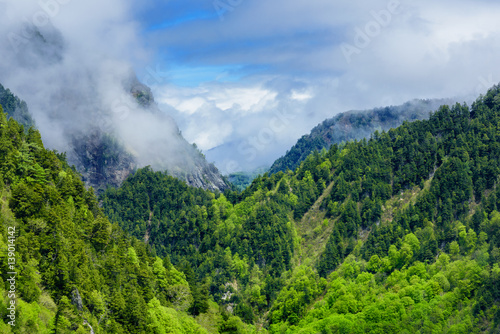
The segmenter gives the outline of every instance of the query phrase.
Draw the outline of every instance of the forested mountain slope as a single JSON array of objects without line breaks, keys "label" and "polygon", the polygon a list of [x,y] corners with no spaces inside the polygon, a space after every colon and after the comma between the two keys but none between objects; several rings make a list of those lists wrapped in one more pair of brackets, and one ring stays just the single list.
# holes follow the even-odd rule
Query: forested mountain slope
[{"label": "forested mountain slope", "polygon": [[500,226],[498,178],[500,171],[500,87],[496,86],[469,107],[465,105],[443,106],[426,120],[404,124],[387,132],[376,132],[370,139],[333,145],[326,151],[310,155],[297,170],[259,177],[242,193],[227,191],[221,196],[188,188],[165,175],[146,169],[127,179],[121,189],[109,189],[101,198],[105,214],[149,245],[157,255],[169,257],[195,285],[193,315],[206,309],[205,301],[211,298],[225,311],[272,333],[434,333],[497,333],[500,329],[500,268]]},{"label": "forested mountain slope", "polygon": [[9,227],[15,227],[16,261],[16,328],[8,325],[8,259],[1,259],[1,274],[5,283],[0,294],[1,330],[6,333],[90,332],[90,325],[96,333],[494,333],[500,331],[500,189],[497,185],[500,172],[500,86],[494,87],[470,107],[464,105],[444,106],[430,115],[429,120],[411,122],[386,132],[376,132],[370,139],[331,146],[329,150],[312,154],[294,171],[260,176],[243,192],[214,193],[191,187],[167,174],[145,168],[128,177],[120,188],[109,188],[97,201],[59,155],[44,149],[37,130],[24,131],[13,119],[0,118],[1,225],[3,255],[9,244]]},{"label": "forested mountain slope", "polygon": [[[0,333],[92,333],[141,333],[205,333],[215,325],[224,328],[229,317],[223,318],[215,305],[208,304],[206,314],[196,320],[187,313],[192,304],[193,291],[186,280],[186,276],[175,268],[167,259],[152,256],[144,243],[126,235],[119,226],[111,224],[101,211],[93,191],[86,190],[80,178],[65,162],[63,156],[45,149],[38,132],[32,128],[26,130],[11,117],[8,121],[0,106],[0,248],[2,256],[0,260],[0,274],[4,283],[0,287]],[[234,321],[227,326],[236,326]]]},{"label": "forested mountain slope", "polygon": [[376,134],[368,141],[347,144],[339,153],[344,158],[333,164],[335,171],[333,178],[335,185],[327,198],[323,202],[328,219],[333,221],[333,230],[316,266],[320,275],[329,278],[325,292],[315,302],[292,281],[290,287],[281,291],[271,316],[271,332],[294,332],[403,333],[424,332],[433,333],[498,332],[500,323],[499,300],[500,220],[497,184],[499,171],[500,88],[495,87],[484,97],[475,102],[470,109],[465,106],[443,107],[426,121],[409,123],[387,133]]},{"label": "forested mountain slope", "polygon": [[374,131],[387,131],[400,125],[405,121],[410,121],[427,119],[430,112],[435,110],[442,105],[450,105],[455,102],[450,99],[433,99],[431,100],[414,100],[398,106],[391,106],[362,111],[350,111],[341,113],[334,117],[326,120],[321,123],[312,130],[310,134],[302,136],[297,142],[285,155],[274,162],[269,171],[272,174],[281,171],[285,172],[287,169],[294,170],[298,167],[301,162],[315,150],[320,151],[325,148],[327,149],[333,144],[338,144],[353,140],[359,140],[369,137]]}]

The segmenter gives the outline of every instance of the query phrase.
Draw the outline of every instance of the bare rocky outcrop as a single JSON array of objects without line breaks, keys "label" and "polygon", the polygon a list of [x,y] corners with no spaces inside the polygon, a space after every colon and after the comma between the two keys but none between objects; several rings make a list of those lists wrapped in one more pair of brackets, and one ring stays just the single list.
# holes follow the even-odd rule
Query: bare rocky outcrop
[{"label": "bare rocky outcrop", "polygon": [[[89,186],[93,187],[97,192],[101,192],[108,186],[119,187],[125,179],[139,167],[135,157],[122,146],[111,136],[96,130],[92,134],[88,135],[75,136],[73,143],[74,151],[68,157],[69,163],[74,165],[81,175],[84,182]],[[228,184],[214,165],[207,162],[202,155],[198,154],[198,156],[192,157],[183,162],[183,164],[172,170],[167,169],[168,173],[175,177],[185,181],[188,185],[212,191],[223,191],[228,188]]]}]

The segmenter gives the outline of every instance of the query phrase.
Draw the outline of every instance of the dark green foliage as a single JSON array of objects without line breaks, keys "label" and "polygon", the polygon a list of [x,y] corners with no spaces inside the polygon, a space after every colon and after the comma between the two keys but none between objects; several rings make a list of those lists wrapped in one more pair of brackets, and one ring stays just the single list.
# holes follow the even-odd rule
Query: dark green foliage
[{"label": "dark green foliage", "polygon": [[109,188],[102,199],[105,212],[111,220],[118,223],[138,239],[145,239],[155,252],[161,256],[169,255],[172,262],[179,263],[182,256],[193,256],[196,248],[200,247],[205,235],[213,233],[213,227],[209,224],[203,224],[209,216],[212,204],[212,198],[209,193],[200,189],[188,187],[185,183],[162,172],[154,172],[149,168],[139,170],[127,179],[119,189]]},{"label": "dark green foliage", "polygon": [[[130,333],[148,333],[148,304],[155,296],[163,301],[162,307],[179,307],[184,304],[190,305],[189,285],[174,267],[165,268],[161,260],[152,256],[144,244],[124,234],[120,227],[111,224],[100,209],[92,189],[86,190],[78,175],[64,162],[64,156],[44,149],[38,132],[32,128],[25,132],[12,118],[8,121],[0,106],[0,176],[1,184],[0,247],[5,253],[7,242],[7,232],[15,228],[15,263],[17,294],[17,321],[14,332],[45,333],[57,333],[82,332],[87,321],[97,333],[115,332]],[[0,311],[3,319],[7,319],[4,307],[10,300],[6,299],[5,287],[0,287]],[[4,257],[0,264],[0,270],[3,282],[9,277],[7,273],[12,271]],[[10,329],[0,322],[1,332],[10,333]],[[182,296],[174,293],[184,289]]]},{"label": "dark green foliage", "polygon": [[[243,192],[226,191],[224,195],[214,195],[187,187],[182,183],[163,174],[144,169],[128,179],[119,190],[109,189],[101,199],[108,215],[139,239],[145,239],[158,255],[169,255],[173,264],[181,267],[192,287],[194,302],[190,310],[194,314],[205,311],[207,296],[223,306],[232,305],[235,314],[249,324],[270,309],[271,331],[296,325],[307,315],[307,308],[321,292],[311,288],[312,281],[298,288],[290,279],[292,265],[297,243],[292,222],[301,222],[315,204],[334,226],[316,263],[318,275],[314,280],[317,287],[321,277],[336,275],[353,280],[366,269],[373,277],[373,284],[386,284],[387,277],[399,271],[427,279],[421,269],[434,264],[438,253],[445,251],[454,256],[476,256],[483,264],[499,257],[494,219],[484,220],[499,206],[496,185],[498,158],[495,154],[498,114],[479,99],[470,109],[465,105],[444,106],[430,116],[430,120],[408,123],[387,132],[375,132],[370,139],[345,143],[308,155],[294,172],[259,175]],[[325,333],[343,327],[346,331],[365,332],[368,327],[380,331],[397,332],[397,325],[381,320],[394,310],[409,306],[404,303],[366,307],[366,323],[344,319],[336,325],[318,330]],[[429,316],[428,310],[417,314],[408,309],[410,328],[443,328],[430,326],[416,325],[422,314]],[[340,303],[336,312],[348,313],[357,308],[347,299]],[[426,296],[435,296],[438,283],[425,281]],[[477,248],[484,235],[489,235],[488,256]],[[235,331],[238,325],[228,316],[224,331]],[[473,298],[477,284],[472,290],[461,291],[458,298]],[[412,200],[399,203],[401,194],[416,193]],[[477,310],[490,309],[491,302],[484,298]],[[383,215],[389,206],[394,207],[389,220]],[[469,215],[472,205],[478,206],[473,215]],[[330,308],[338,306],[332,296]],[[480,201],[486,190],[488,195],[486,201]],[[369,275],[359,280],[367,284]],[[485,318],[494,319],[492,312]],[[415,300],[426,299],[415,295]],[[494,89],[487,94],[496,94]]]},{"label": "dark green foliage", "polygon": [[[500,325],[499,269],[500,253],[500,188],[497,184],[500,171],[500,87],[493,87],[486,96],[479,98],[470,108],[464,105],[444,106],[430,115],[430,120],[407,123],[386,132],[375,132],[371,138],[332,146],[327,150],[316,151],[303,160],[297,170],[257,176],[243,192],[229,190],[222,194],[192,188],[164,173],[145,168],[130,176],[119,189],[109,188],[101,195],[102,212],[92,192],[86,190],[60,154],[44,150],[37,131],[25,132],[15,121],[0,117],[1,189],[7,199],[3,205],[2,229],[12,221],[22,227],[19,243],[22,300],[40,303],[53,320],[43,328],[56,327],[58,332],[80,331],[83,317],[102,332],[160,333],[165,332],[196,333],[205,331],[194,324],[193,316],[211,332],[232,333],[255,333],[258,327],[273,333],[496,333]],[[26,316],[24,328],[32,329],[37,322]],[[0,298],[0,314],[6,314],[5,301]],[[3,262],[1,272],[7,272]]]},{"label": "dark green foliage", "polygon": [[[154,172],[149,168],[139,170],[127,179],[119,189],[109,188],[101,197],[105,212],[112,221],[117,223],[137,238],[146,242],[157,255],[169,257],[170,261],[184,272],[191,288],[194,302],[189,310],[194,316],[207,311],[209,294],[218,302],[225,304],[230,303],[229,294],[234,294],[234,298],[241,300],[238,313],[248,310],[250,303],[258,310],[264,302],[272,299],[280,285],[279,276],[290,267],[294,249],[293,235],[287,214],[290,209],[286,194],[269,194],[269,198],[263,195],[276,187],[279,179],[265,175],[256,179],[251,186],[258,188],[254,193],[243,199],[244,195],[229,191],[225,191],[231,202],[223,195],[216,195],[200,189],[189,187],[183,182],[160,172]],[[253,303],[248,297],[236,292],[232,285],[235,280],[239,285],[251,288],[250,270],[255,264],[261,269],[258,279],[269,276],[275,285],[271,290],[267,284],[257,284],[263,295],[257,297]],[[244,321],[249,321],[253,316],[243,316]],[[312,190],[316,197],[315,184]]]}]

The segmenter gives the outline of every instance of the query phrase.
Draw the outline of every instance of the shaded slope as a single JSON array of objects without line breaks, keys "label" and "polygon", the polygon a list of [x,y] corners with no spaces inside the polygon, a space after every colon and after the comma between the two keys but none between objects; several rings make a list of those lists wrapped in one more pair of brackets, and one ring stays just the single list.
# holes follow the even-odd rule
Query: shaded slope
[{"label": "shaded slope", "polygon": [[8,117],[11,117],[26,128],[36,125],[28,109],[26,102],[22,101],[9,90],[4,87],[0,84],[0,103],[3,107],[4,112],[6,113]]}]

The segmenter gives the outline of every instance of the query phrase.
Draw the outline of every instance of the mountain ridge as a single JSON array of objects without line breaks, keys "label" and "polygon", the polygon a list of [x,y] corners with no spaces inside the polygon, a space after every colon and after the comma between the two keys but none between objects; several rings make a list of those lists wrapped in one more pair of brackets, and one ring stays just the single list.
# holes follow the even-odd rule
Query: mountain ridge
[{"label": "mountain ridge", "polygon": [[299,138],[296,144],[287,151],[284,156],[277,159],[272,165],[268,171],[272,174],[280,171],[293,170],[310,154],[315,150],[328,149],[331,144],[339,144],[344,141],[357,140],[369,137],[373,132],[385,130],[399,126],[405,121],[421,120],[428,118],[430,112],[445,104],[450,105],[457,101],[454,99],[436,99],[418,100],[416,99],[397,106],[389,106],[364,110],[354,110],[341,113],[331,118],[325,120],[312,129],[310,133]]},{"label": "mountain ridge", "polygon": [[[315,151],[304,160],[296,170],[259,176],[242,192],[226,190],[224,194],[191,187],[166,173],[141,167],[118,188],[108,188],[97,200],[59,154],[45,150],[39,133],[31,127],[26,133],[16,121],[0,114],[0,172],[2,249],[8,246],[7,230],[14,225],[18,231],[16,246],[19,272],[17,325],[29,332],[85,333],[89,325],[97,333],[319,333],[339,332],[356,333],[446,332],[496,333],[500,327],[500,188],[498,184],[500,177],[500,86],[495,86],[471,105],[442,106],[426,120],[409,122],[388,131],[376,132],[368,139],[332,145],[329,150]],[[6,322],[8,295],[0,292],[1,331],[14,333]],[[6,280],[6,262],[2,260],[0,276]]]},{"label": "mountain ridge", "polygon": [[[495,333],[500,326],[499,251],[500,202],[498,146],[499,102],[500,86],[495,86],[471,105],[445,105],[429,115],[429,119],[406,122],[390,131],[375,132],[370,138],[333,145],[327,150],[312,152],[296,170],[258,176],[243,192],[228,191],[217,196],[209,194],[190,195],[150,171],[142,170],[139,178],[125,181],[126,188],[105,192],[101,198],[104,210],[112,220],[141,240],[147,233],[149,245],[159,254],[166,254],[186,273],[191,273],[206,285],[206,293],[224,309],[251,325],[264,325],[262,330],[271,333],[315,333],[319,332],[378,333],[468,331],[476,333]],[[426,321],[433,314],[440,314],[432,323]]]}]

